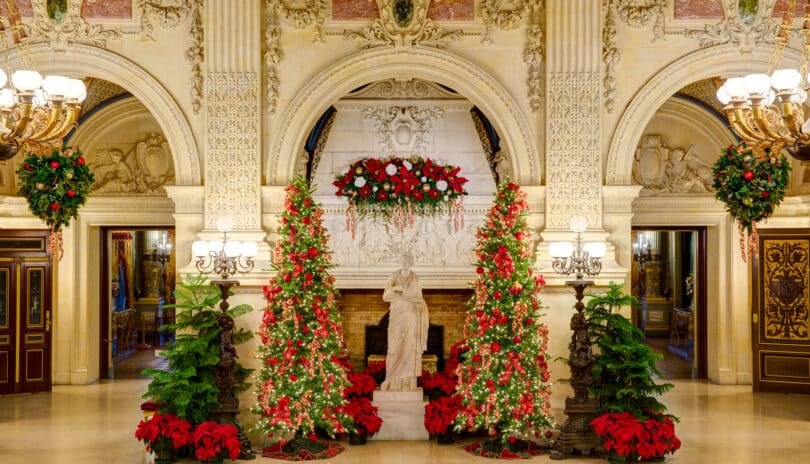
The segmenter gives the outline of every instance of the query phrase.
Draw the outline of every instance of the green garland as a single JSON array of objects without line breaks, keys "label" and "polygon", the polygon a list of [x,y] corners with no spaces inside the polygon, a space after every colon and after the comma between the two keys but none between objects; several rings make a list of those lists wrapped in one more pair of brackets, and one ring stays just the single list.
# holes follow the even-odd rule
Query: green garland
[{"label": "green garland", "polygon": [[[743,260],[746,260],[746,247],[752,256],[756,257],[757,232],[756,223],[770,216],[784,197],[789,180],[791,168],[780,149],[774,156],[770,148],[749,147],[744,142],[737,146],[729,146],[715,164],[713,170],[714,177],[713,186],[716,191],[716,198],[726,204],[726,209],[739,224],[741,236],[741,245]],[[746,231],[750,235],[746,245],[745,235]]]},{"label": "green garland", "polygon": [[62,227],[69,225],[71,218],[76,218],[80,207],[86,202],[94,177],[78,149],[65,147],[61,149],[53,149],[49,155],[43,156],[29,154],[17,171],[21,184],[18,194],[26,197],[31,212],[46,223],[51,231],[51,248],[54,252],[58,243],[61,258],[61,240],[57,235]]}]

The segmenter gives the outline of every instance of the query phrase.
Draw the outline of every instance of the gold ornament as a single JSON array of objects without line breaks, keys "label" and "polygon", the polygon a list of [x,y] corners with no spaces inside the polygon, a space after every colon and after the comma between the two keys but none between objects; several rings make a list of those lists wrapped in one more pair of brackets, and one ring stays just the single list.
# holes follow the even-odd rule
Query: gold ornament
[{"label": "gold ornament", "polygon": [[42,183],[36,183],[35,185],[36,189],[40,191],[44,191],[46,188],[44,184]]}]

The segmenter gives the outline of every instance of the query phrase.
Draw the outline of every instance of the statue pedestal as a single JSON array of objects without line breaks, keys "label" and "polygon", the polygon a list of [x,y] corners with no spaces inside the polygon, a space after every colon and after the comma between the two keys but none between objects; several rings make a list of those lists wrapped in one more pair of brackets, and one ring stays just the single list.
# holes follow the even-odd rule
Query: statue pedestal
[{"label": "statue pedestal", "polygon": [[428,440],[429,436],[424,426],[424,409],[427,402],[424,398],[422,388],[412,391],[383,391],[378,389],[374,391],[372,403],[378,408],[378,415],[383,421],[380,431],[373,435],[370,439],[375,440]]}]

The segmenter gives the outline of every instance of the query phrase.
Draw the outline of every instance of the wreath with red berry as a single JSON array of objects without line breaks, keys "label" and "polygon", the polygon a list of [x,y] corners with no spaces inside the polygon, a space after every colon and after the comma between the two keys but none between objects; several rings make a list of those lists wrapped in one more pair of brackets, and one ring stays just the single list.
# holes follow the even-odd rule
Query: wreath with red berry
[{"label": "wreath with red berry", "polygon": [[[738,223],[741,235],[740,241],[743,260],[746,260],[746,248],[750,255],[756,258],[758,237],[756,223],[770,216],[784,197],[789,180],[791,168],[781,151],[774,148],[751,147],[742,142],[739,146],[729,146],[715,164],[713,170],[714,177],[713,186],[716,191],[716,198],[726,204],[726,209]],[[749,233],[748,241],[744,236]]]},{"label": "wreath with red berry", "polygon": [[49,155],[41,156],[29,154],[17,171],[21,185],[18,193],[27,199],[30,211],[46,223],[51,230],[50,245],[52,252],[59,252],[58,257],[61,258],[61,227],[69,225],[71,219],[77,217],[79,208],[86,202],[94,178],[79,149],[65,148],[52,150]]}]

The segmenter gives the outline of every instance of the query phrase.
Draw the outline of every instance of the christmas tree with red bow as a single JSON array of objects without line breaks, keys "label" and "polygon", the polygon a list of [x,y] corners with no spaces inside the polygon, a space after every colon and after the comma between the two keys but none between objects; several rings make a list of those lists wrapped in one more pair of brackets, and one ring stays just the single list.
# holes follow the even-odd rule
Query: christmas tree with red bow
[{"label": "christmas tree with red bow", "polygon": [[469,352],[456,370],[459,380],[457,391],[463,403],[456,421],[456,430],[474,430],[485,429],[497,435],[501,443],[508,444],[538,436],[554,426],[549,403],[550,391],[547,346],[547,328],[541,321],[540,291],[545,283],[542,276],[533,270],[536,254],[534,241],[526,222],[528,208],[525,195],[515,183],[503,183],[499,187],[486,221],[477,231],[476,270],[478,277],[474,284],[474,295],[470,301],[464,329]]},{"label": "christmas tree with red bow", "polygon": [[297,177],[286,189],[285,210],[281,216],[280,235],[273,252],[273,268],[277,273],[263,289],[268,302],[258,333],[262,342],[257,351],[262,362],[257,382],[258,401],[252,410],[261,416],[256,427],[269,435],[294,436],[315,442],[316,427],[332,436],[346,432],[353,420],[342,411],[345,405],[344,390],[348,385],[346,365],[341,362],[346,353],[338,310],[338,293],[328,269],[333,266],[322,221],[323,210],[312,198],[312,191],[306,180]]}]

